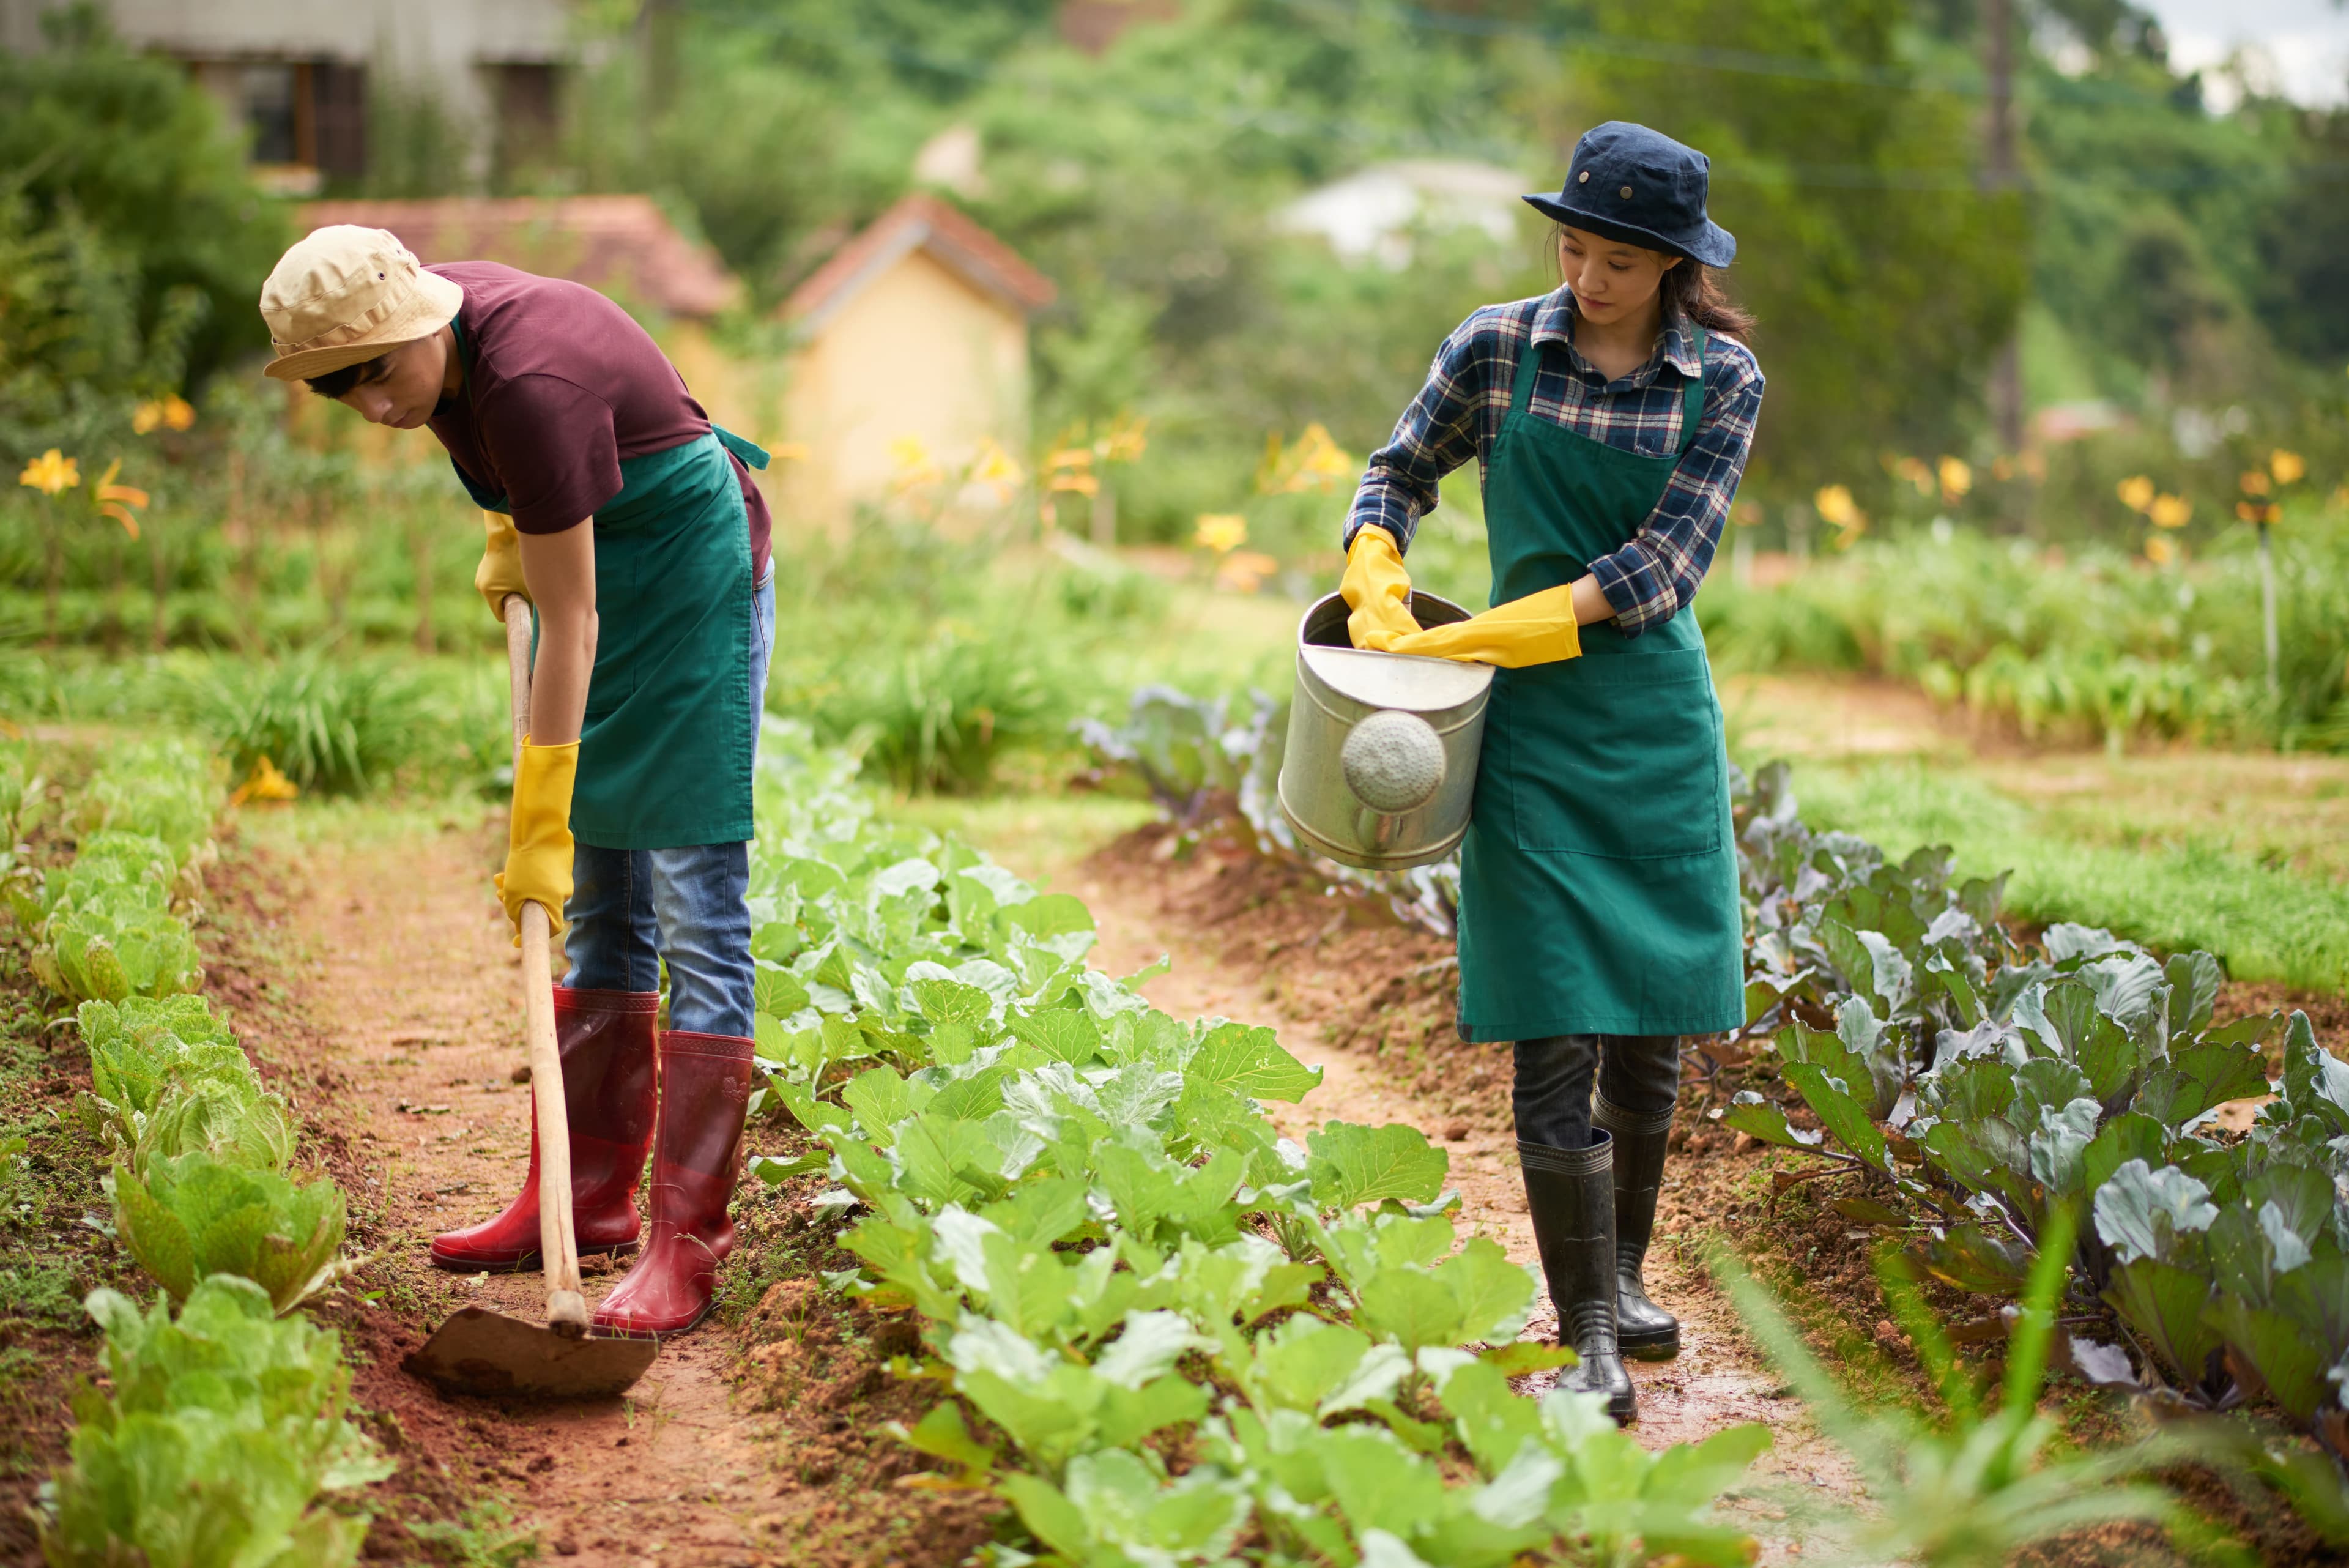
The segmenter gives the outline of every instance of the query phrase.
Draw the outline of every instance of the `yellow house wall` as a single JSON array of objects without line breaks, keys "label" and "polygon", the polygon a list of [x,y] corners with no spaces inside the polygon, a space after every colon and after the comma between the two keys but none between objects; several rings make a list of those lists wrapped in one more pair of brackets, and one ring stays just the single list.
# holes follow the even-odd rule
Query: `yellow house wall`
[{"label": "yellow house wall", "polygon": [[891,446],[910,436],[948,472],[968,462],[983,439],[992,438],[1017,454],[1028,440],[1029,375],[1026,318],[1016,310],[980,294],[921,252],[903,258],[849,301],[789,362],[781,395],[785,437],[807,452],[769,483],[770,496],[780,496],[779,522],[836,529],[847,524],[857,504],[883,498],[901,469]]},{"label": "yellow house wall", "polygon": [[[678,369],[690,393],[716,423],[771,449],[783,440],[781,395],[785,367],[772,362],[761,364],[739,358],[717,345],[704,323],[674,319],[665,324],[657,335],[660,347]],[[761,486],[773,495],[774,476],[771,471],[760,476]]]}]

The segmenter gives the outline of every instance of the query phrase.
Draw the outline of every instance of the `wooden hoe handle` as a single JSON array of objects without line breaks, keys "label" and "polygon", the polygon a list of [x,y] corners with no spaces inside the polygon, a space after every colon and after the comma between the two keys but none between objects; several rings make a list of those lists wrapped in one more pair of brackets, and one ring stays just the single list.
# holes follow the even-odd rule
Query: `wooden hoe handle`
[{"label": "wooden hoe handle", "polygon": [[[528,1053],[539,1155],[539,1203],[543,1266],[548,1287],[548,1316],[554,1332],[572,1338],[584,1335],[591,1324],[581,1285],[573,1210],[564,1088],[554,1012],[550,920],[546,910],[535,901],[523,904],[519,925]],[[512,594],[504,601],[516,767],[530,724],[532,618],[528,600]]]}]

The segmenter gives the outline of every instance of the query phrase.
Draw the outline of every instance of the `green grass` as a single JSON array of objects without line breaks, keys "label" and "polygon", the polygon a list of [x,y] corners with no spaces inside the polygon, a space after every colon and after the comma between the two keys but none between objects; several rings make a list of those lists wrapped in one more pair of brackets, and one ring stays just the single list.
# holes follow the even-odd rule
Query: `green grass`
[{"label": "green grass", "polygon": [[[2012,870],[2007,902],[2013,912],[2034,921],[2071,920],[2106,928],[2163,950],[2207,949],[2220,955],[2236,979],[2277,981],[2309,990],[2349,989],[2349,887],[2276,863],[2272,853],[2247,853],[2230,833],[2171,826],[2162,832],[2094,805],[2043,806],[2003,792],[1978,774],[1914,758],[1798,763],[1795,788],[1808,821],[1868,836],[1895,857],[1928,842],[1950,844],[1966,875]],[[2243,801],[2245,813],[2259,811],[2259,802]]]},{"label": "green grass", "polygon": [[884,803],[882,815],[888,819],[957,836],[984,849],[1025,878],[1048,888],[1095,850],[1159,815],[1150,801],[1109,794],[996,794],[974,797],[927,796],[894,798]]}]

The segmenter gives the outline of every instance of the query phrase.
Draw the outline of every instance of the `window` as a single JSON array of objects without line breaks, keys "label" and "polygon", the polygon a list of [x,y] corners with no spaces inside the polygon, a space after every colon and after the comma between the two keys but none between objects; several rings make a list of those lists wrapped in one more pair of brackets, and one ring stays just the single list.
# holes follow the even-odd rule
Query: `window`
[{"label": "window", "polygon": [[301,145],[304,116],[298,114],[297,66],[282,62],[254,62],[242,65],[237,73],[237,96],[251,139],[251,161],[265,166],[306,163]]}]

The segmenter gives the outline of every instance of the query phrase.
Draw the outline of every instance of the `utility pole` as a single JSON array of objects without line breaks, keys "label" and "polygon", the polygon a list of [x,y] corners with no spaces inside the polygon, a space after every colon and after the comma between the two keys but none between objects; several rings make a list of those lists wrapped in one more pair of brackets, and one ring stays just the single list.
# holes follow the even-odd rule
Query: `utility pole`
[{"label": "utility pole", "polygon": [[[2019,189],[2020,176],[2013,106],[2013,0],[1983,0],[1982,16],[1985,31],[1985,67],[1989,90],[1983,185],[1987,193],[2001,195]],[[2018,330],[2002,348],[1991,370],[1990,400],[1999,444],[2010,455],[2022,450],[2023,416]]]}]

